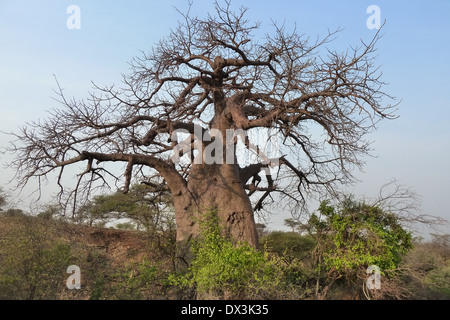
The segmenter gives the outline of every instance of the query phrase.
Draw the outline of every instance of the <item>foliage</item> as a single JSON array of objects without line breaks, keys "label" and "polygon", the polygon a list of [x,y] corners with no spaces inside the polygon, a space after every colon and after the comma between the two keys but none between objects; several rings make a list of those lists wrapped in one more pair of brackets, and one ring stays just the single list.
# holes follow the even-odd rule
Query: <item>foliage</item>
[{"label": "foliage", "polygon": [[[111,233],[109,229],[99,230],[73,224],[53,219],[48,215],[32,217],[24,215],[4,216],[0,217],[0,299],[94,299],[160,299],[171,294],[165,290],[170,287],[167,283],[167,277],[171,269],[169,257],[155,254],[146,242],[155,240],[133,233],[130,241],[140,238],[140,249],[127,252],[121,259],[116,254],[121,252],[120,242],[110,246],[109,239],[115,238],[95,238],[92,234]],[[81,268],[81,290],[68,290],[65,284],[69,275],[66,272],[68,266],[75,264]],[[149,252],[142,252],[145,247]],[[172,238],[165,241],[171,242]]]},{"label": "foliage", "polygon": [[271,252],[277,253],[280,256],[287,260],[292,261],[295,259],[304,259],[310,256],[312,249],[315,247],[316,243],[315,239],[312,236],[308,235],[303,236],[295,232],[289,232],[275,231],[260,239],[262,247],[263,247]]},{"label": "foliage", "polygon": [[111,281],[114,285],[112,296],[116,299],[124,300],[125,299],[154,299],[160,298],[168,287],[167,280],[167,275],[163,271],[164,269],[154,262],[147,259],[143,259],[145,260],[128,263],[123,267],[121,268],[112,276]]},{"label": "foliage", "polygon": [[95,300],[104,300],[108,299],[119,300],[136,300],[161,298],[163,294],[162,289],[165,281],[162,280],[168,276],[163,274],[162,269],[152,263],[149,259],[142,259],[142,260],[126,262],[123,266],[110,267],[101,273],[97,273],[97,268],[92,270],[93,273],[87,275],[93,278],[92,285],[90,289],[91,293],[88,299]]},{"label": "foliage", "polygon": [[281,270],[276,264],[276,260],[250,246],[246,242],[235,245],[228,239],[222,235],[216,212],[212,211],[206,215],[205,219],[201,223],[201,238],[197,239],[193,247],[194,257],[191,265],[185,274],[171,277],[172,283],[183,287],[194,288],[200,293],[210,297],[239,298],[253,296],[272,287],[278,287],[280,283]]},{"label": "foliage", "polygon": [[[115,220],[123,218],[130,219],[136,226],[136,230],[145,230],[149,232],[153,232],[174,229],[175,224],[171,197],[167,190],[159,190],[155,191],[155,189],[143,184],[137,184],[132,186],[129,192],[125,194],[120,191],[110,194],[95,196],[91,202],[81,208],[78,212],[82,219],[88,219],[91,224],[95,221],[104,221],[109,218]],[[123,226],[129,230],[131,226]]]},{"label": "foliage", "polygon": [[406,298],[415,299],[441,299],[446,300],[450,299],[450,244],[446,241],[441,240],[450,237],[447,233],[443,235],[433,235],[433,241],[424,243],[418,242],[414,243],[414,247],[406,256],[400,267],[401,271],[401,278],[403,289],[406,293]]},{"label": "foliage", "polygon": [[[195,289],[198,298],[255,299],[346,299],[362,298],[383,299],[450,299],[450,235],[433,235],[433,242],[415,242],[394,215],[379,208],[348,199],[333,206],[330,202],[323,202],[316,215],[311,216],[309,227],[310,234],[276,231],[268,233],[260,239],[260,252],[244,243],[232,243],[220,226],[216,212],[207,213],[200,222],[202,236],[192,243],[194,256],[191,267],[180,274],[173,274],[173,250],[161,250],[174,247],[174,233],[165,233],[158,237],[148,237],[148,232],[136,231],[130,232],[105,229],[100,230],[54,220],[52,205],[46,208],[43,215],[31,217],[17,209],[9,209],[10,213],[19,212],[0,216],[0,299],[172,299],[181,297],[175,292],[181,289],[185,298]],[[381,289],[363,293],[363,285],[368,277],[366,267],[377,263],[383,273]],[[65,286],[66,268],[73,263],[81,267],[82,273],[82,290],[68,290]],[[124,241],[135,236],[149,243],[132,250],[124,251],[120,241],[108,243],[113,238],[107,235],[125,234]],[[103,238],[88,238],[91,233],[103,234]],[[119,260],[117,254],[124,254]]]},{"label": "foliage", "polygon": [[319,208],[319,216],[313,215],[310,220],[310,224],[314,231],[318,244],[315,252],[319,269],[328,272],[333,270],[337,277],[355,275],[359,268],[366,268],[371,265],[377,265],[383,274],[390,270],[396,269],[405,253],[412,247],[411,238],[411,233],[402,227],[395,215],[379,208],[354,201],[349,196],[337,206],[331,206],[328,201],[322,202]]},{"label": "foliage", "polygon": [[55,299],[58,295],[61,288],[60,283],[64,283],[66,268],[71,264],[72,252],[70,245],[62,241],[53,238],[46,226],[29,217],[16,216],[9,219],[17,220],[20,224],[20,228],[16,229],[12,229],[2,234],[0,238],[0,299]]},{"label": "foliage", "polygon": [[313,281],[314,277],[313,266],[311,262],[312,252],[316,245],[315,239],[309,235],[301,235],[295,232],[273,231],[266,236],[260,239],[261,246],[265,252],[275,255],[282,272],[281,286],[277,288],[278,291],[276,297],[278,299],[310,299],[313,295],[314,289],[314,285]]},{"label": "foliage", "polygon": [[424,282],[428,287],[431,292],[433,292],[433,297],[439,296],[445,299],[450,299],[450,266],[447,262],[447,265],[437,268],[428,273],[426,277]]}]

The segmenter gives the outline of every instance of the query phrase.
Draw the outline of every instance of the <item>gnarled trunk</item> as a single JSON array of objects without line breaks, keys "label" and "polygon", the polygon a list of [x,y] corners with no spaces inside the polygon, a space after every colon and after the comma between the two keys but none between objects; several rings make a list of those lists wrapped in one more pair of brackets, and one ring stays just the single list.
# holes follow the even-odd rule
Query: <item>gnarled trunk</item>
[{"label": "gnarled trunk", "polygon": [[[235,126],[230,115],[237,102],[232,99],[227,99],[221,90],[214,90],[214,103],[215,115],[211,122],[212,133],[206,140],[204,136],[195,138],[201,139],[201,147],[196,159],[192,164],[184,196],[174,197],[177,225],[178,259],[189,266],[189,240],[198,236],[200,232],[198,221],[202,219],[204,214],[213,211],[217,213],[220,226],[226,236],[235,243],[245,242],[254,247],[258,247],[258,237],[256,229],[252,206],[248,195],[245,191],[243,185],[247,182],[240,178],[240,171],[234,148],[234,138],[230,142],[228,130]],[[214,83],[220,87],[222,83]]]},{"label": "gnarled trunk", "polygon": [[180,270],[189,265],[191,258],[189,250],[189,243],[191,239],[195,239],[200,234],[199,221],[204,218],[204,214],[213,211],[217,213],[220,225],[224,233],[222,234],[235,242],[247,242],[250,246],[258,247],[258,237],[256,229],[252,206],[248,196],[245,191],[239,176],[239,169],[237,164],[194,164],[190,173],[186,194],[174,197],[175,207],[177,222],[177,235],[178,251],[177,256]]}]

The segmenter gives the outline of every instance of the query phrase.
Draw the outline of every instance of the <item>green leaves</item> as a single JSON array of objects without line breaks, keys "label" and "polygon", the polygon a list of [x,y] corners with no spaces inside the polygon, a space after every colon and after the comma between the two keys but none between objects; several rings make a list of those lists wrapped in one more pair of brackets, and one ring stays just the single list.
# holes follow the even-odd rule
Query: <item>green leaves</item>
[{"label": "green leaves", "polygon": [[375,206],[371,206],[364,203],[353,201],[350,196],[334,207],[327,201],[322,202],[319,207],[319,215],[314,214],[310,220],[310,224],[314,231],[318,242],[316,253],[319,269],[327,272],[332,270],[340,276],[350,276],[355,274],[360,267],[366,268],[371,265],[376,265],[380,267],[382,273],[396,268],[400,262],[402,257],[412,246],[410,233],[402,227],[395,215],[385,211]]},{"label": "green leaves", "polygon": [[213,211],[205,215],[204,220],[200,222],[202,230],[201,238],[197,240],[194,246],[194,258],[191,265],[186,274],[178,276],[173,276],[171,279],[172,283],[183,287],[195,287],[197,292],[224,297],[239,297],[246,291],[252,290],[257,291],[278,284],[281,271],[277,266],[274,261],[269,258],[268,255],[258,251],[246,243],[240,243],[235,245],[225,237],[221,235],[221,231],[219,226],[216,212]]},{"label": "green leaves", "polygon": [[72,249],[69,244],[65,241],[53,238],[55,235],[53,230],[49,230],[48,226],[42,220],[30,217],[23,217],[17,216],[8,218],[11,227],[0,235],[0,299],[55,299],[60,292],[60,284],[62,284],[68,275],[64,272],[74,259]]}]

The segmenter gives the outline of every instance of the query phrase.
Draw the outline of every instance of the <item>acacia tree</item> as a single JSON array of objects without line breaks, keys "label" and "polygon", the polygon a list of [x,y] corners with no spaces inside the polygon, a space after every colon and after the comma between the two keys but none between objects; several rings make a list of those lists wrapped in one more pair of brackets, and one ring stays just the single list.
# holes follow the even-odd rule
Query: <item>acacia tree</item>
[{"label": "acacia tree", "polygon": [[[369,144],[363,138],[381,118],[392,117],[393,105],[382,106],[382,99],[388,96],[381,91],[380,71],[374,64],[374,55],[378,34],[368,43],[342,53],[329,50],[326,45],[335,37],[336,31],[314,41],[273,22],[273,33],[260,38],[258,31],[261,25],[247,20],[245,7],[233,12],[228,2],[215,5],[215,14],[201,19],[182,12],[182,22],[148,52],[132,61],[130,74],[124,77],[124,88],[96,86],[88,100],[67,100],[58,84],[61,107],[54,109],[46,119],[31,123],[22,128],[11,148],[16,155],[13,165],[17,168],[19,183],[24,186],[31,178],[46,179],[51,172],[57,172],[61,196],[66,195],[76,203],[81,194],[86,194],[96,186],[106,186],[113,179],[125,194],[134,180],[148,181],[156,176],[161,177],[161,185],[169,189],[173,196],[177,227],[177,240],[180,245],[199,233],[198,219],[205,210],[217,212],[222,228],[234,241],[245,241],[257,247],[254,213],[273,201],[292,204],[302,208],[310,194],[334,192],[339,185],[352,179],[351,169],[362,165],[361,156],[369,152]],[[268,156],[248,132],[259,130],[266,135],[264,140],[278,139],[279,153],[276,158]],[[66,167],[86,163],[72,189],[62,182]],[[255,161],[242,161],[240,153],[233,146],[241,140],[231,132],[245,132],[242,146],[255,152]],[[123,163],[123,175],[117,175],[108,165],[115,162]]]}]

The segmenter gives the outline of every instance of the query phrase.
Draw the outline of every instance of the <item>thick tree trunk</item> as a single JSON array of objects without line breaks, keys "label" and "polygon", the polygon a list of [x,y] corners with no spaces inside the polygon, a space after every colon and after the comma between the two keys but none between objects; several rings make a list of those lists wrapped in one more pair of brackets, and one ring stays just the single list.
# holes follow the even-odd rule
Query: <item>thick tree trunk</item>
[{"label": "thick tree trunk", "polygon": [[[198,162],[194,161],[190,172],[184,197],[174,197],[177,222],[178,259],[181,263],[180,268],[188,266],[190,259],[189,241],[201,234],[198,221],[204,218],[204,214],[212,211],[217,212],[219,223],[223,231],[223,235],[236,243],[241,242],[247,242],[250,246],[258,247],[258,239],[252,207],[249,197],[245,191],[243,185],[247,181],[242,181],[234,149],[231,155],[233,159],[230,164],[230,156],[228,148],[232,147],[227,139],[227,130],[235,126],[230,115],[237,102],[231,99],[227,99],[221,90],[215,90],[214,97],[215,116],[211,122],[211,126],[215,131],[214,138],[202,139],[202,151]],[[207,149],[215,144],[212,140],[216,141],[221,140],[212,151]],[[215,158],[215,161],[206,161],[207,157]],[[219,89],[222,84],[218,83]]]},{"label": "thick tree trunk", "polygon": [[252,207],[249,198],[244,189],[239,176],[239,172],[237,164],[195,164],[193,167],[189,177],[188,188],[188,194],[184,197],[174,197],[177,222],[177,235],[179,270],[188,266],[192,257],[189,251],[189,243],[191,239],[195,239],[200,234],[199,221],[204,218],[204,214],[213,211],[217,213],[220,225],[223,231],[223,235],[236,243],[241,242],[247,242],[250,246],[258,247],[258,239]]},{"label": "thick tree trunk", "polygon": [[223,164],[219,165],[200,165],[193,169],[188,186],[194,196],[198,199],[199,213],[201,214],[209,210],[216,210],[219,218],[219,222],[225,233],[224,235],[236,242],[244,241],[253,246],[257,246],[258,241],[253,213],[252,207],[249,198],[244,189],[239,176],[238,166],[231,164]]}]

